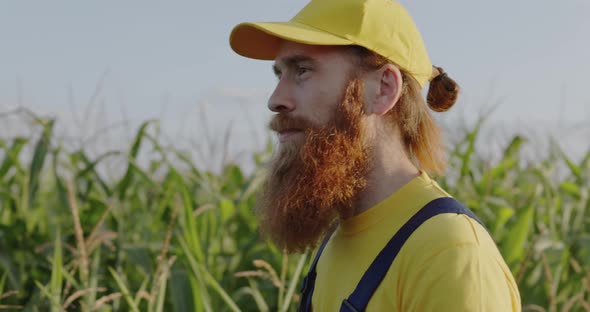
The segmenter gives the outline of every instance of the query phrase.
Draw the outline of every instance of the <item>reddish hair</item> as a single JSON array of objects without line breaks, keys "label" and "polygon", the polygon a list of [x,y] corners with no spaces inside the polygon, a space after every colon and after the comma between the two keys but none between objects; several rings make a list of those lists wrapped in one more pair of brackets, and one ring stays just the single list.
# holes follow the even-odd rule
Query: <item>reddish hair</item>
[{"label": "reddish hair", "polygon": [[[440,129],[428,110],[429,107],[436,112],[443,112],[452,107],[458,97],[459,87],[456,82],[446,75],[442,69],[434,67],[433,71],[437,76],[430,83],[427,99],[427,106],[422,96],[420,84],[408,73],[400,68],[403,84],[401,95],[399,101],[386,115],[399,130],[407,155],[417,167],[431,175],[442,175],[446,169],[447,161],[445,149]],[[387,64],[395,64],[388,59],[363,47],[357,46],[351,46],[352,52],[358,59],[361,72],[375,70]]]}]

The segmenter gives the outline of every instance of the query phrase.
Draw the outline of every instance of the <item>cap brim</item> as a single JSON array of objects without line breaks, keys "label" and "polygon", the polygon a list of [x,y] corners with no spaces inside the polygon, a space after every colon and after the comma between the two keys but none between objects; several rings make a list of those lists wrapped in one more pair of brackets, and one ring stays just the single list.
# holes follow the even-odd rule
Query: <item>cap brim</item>
[{"label": "cap brim", "polygon": [[236,53],[249,58],[264,60],[273,60],[278,52],[282,40],[286,40],[304,44],[317,45],[350,45],[354,43],[344,38],[343,38],[294,21],[287,22],[271,22],[249,23],[242,23],[236,26],[232,31],[230,37],[230,46]]}]

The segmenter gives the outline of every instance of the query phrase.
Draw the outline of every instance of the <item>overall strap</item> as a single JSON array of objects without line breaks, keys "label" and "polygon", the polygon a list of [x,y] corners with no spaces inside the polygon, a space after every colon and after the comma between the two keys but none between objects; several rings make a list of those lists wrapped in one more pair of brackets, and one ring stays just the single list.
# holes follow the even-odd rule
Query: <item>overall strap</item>
[{"label": "overall strap", "polygon": [[480,223],[485,228],[484,224],[466,207],[454,199],[449,197],[444,197],[433,200],[425,206],[419,211],[405,224],[401,228],[391,239],[374,260],[362,277],[356,288],[350,296],[342,302],[340,312],[351,312],[364,311],[371,297],[382,281],[401,248],[413,232],[423,223],[434,216],[445,213],[450,213],[465,214]]},{"label": "overall strap", "polygon": [[326,235],[311,265],[307,274],[304,278],[301,287],[300,291],[301,295],[301,300],[297,312],[312,312],[312,298],[317,274],[316,271],[316,267],[320,257],[334,230],[330,230]]}]

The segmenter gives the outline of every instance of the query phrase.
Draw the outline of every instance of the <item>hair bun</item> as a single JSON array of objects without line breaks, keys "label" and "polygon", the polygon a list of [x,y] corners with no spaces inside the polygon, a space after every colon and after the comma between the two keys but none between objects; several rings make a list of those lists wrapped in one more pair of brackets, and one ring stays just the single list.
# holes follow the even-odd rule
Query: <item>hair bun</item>
[{"label": "hair bun", "polygon": [[459,91],[460,89],[458,84],[451,78],[447,74],[442,68],[433,66],[433,75],[434,77],[430,82],[427,98],[428,105],[433,111],[440,112],[444,112],[450,109],[455,103],[458,97]]}]

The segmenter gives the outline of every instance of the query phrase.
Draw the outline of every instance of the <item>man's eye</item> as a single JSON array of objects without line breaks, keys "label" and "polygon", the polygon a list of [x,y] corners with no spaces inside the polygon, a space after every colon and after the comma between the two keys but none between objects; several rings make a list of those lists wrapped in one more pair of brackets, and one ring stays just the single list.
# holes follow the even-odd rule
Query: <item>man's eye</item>
[{"label": "man's eye", "polygon": [[305,67],[299,67],[298,66],[297,71],[298,76],[300,76],[308,72],[309,70],[310,72],[310,69]]}]

